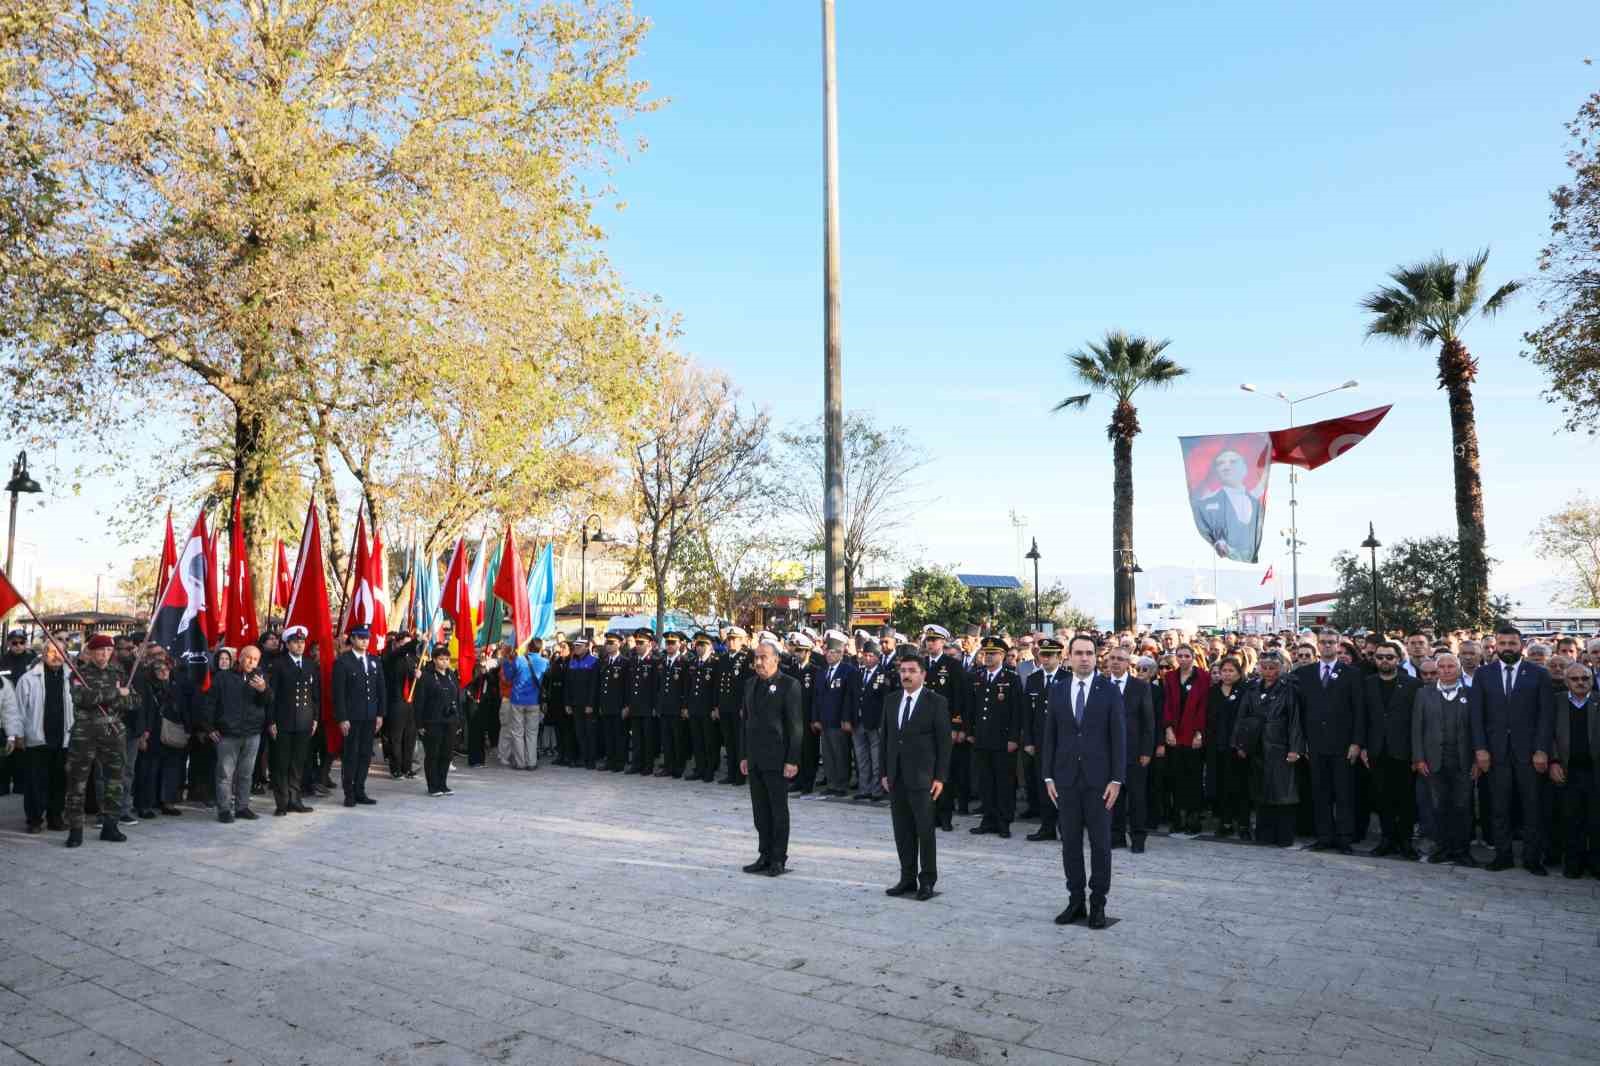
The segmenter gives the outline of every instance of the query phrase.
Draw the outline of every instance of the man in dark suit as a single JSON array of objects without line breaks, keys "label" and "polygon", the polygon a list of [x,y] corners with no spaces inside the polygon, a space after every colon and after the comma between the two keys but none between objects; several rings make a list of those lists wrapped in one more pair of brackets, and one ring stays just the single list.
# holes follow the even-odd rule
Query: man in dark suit
[{"label": "man in dark suit", "polygon": [[1366,734],[1363,712],[1362,673],[1357,667],[1346,667],[1338,661],[1340,633],[1328,627],[1317,634],[1318,661],[1298,667],[1293,675],[1302,699],[1303,728],[1307,744],[1316,838],[1310,850],[1336,849],[1343,854],[1351,854],[1350,843],[1356,829],[1354,821],[1355,787],[1352,765],[1360,755],[1360,742]]},{"label": "man in dark suit", "polygon": [[1063,643],[1053,636],[1040,637],[1037,643],[1038,666],[1023,683],[1028,709],[1023,731],[1024,761],[1027,769],[1030,807],[1023,815],[1024,819],[1037,815],[1041,821],[1038,830],[1026,836],[1029,841],[1057,840],[1058,813],[1046,792],[1043,780],[1048,773],[1040,757],[1047,711],[1047,693],[1051,685],[1065,678],[1068,674],[1062,664]]},{"label": "man in dark suit", "polygon": [[341,778],[345,807],[377,804],[366,793],[365,785],[374,750],[374,736],[382,729],[386,703],[386,688],[381,664],[366,652],[371,632],[366,626],[355,626],[349,632],[350,648],[335,660],[332,675],[334,715],[343,736],[341,759]]},{"label": "man in dark suit", "polygon": [[935,804],[944,789],[953,746],[948,705],[944,697],[924,685],[927,673],[921,658],[902,659],[899,668],[902,691],[900,699],[887,701],[884,706],[883,745],[885,764],[883,787],[890,794],[893,828],[901,869],[900,880],[885,892],[891,896],[902,896],[914,891],[919,902],[931,898],[937,877]]},{"label": "man in dark suit", "polygon": [[743,726],[740,750],[743,754],[738,773],[748,778],[760,850],[757,861],[743,867],[744,872],[775,877],[785,873],[790,825],[786,781],[797,777],[804,728],[800,680],[779,671],[779,650],[775,644],[763,643],[754,652],[752,677],[746,679],[742,707]]},{"label": "man in dark suit", "polygon": [[1371,854],[1379,857],[1393,854],[1412,861],[1420,857],[1412,843],[1412,830],[1416,820],[1416,791],[1413,773],[1412,722],[1420,682],[1399,670],[1403,649],[1395,642],[1383,642],[1373,652],[1375,672],[1364,677],[1364,709],[1368,727],[1361,758],[1374,774],[1382,832],[1380,843]]},{"label": "man in dark suit", "polygon": [[1041,758],[1046,770],[1045,788],[1058,809],[1065,873],[1070,895],[1069,904],[1055,919],[1057,924],[1069,924],[1085,917],[1083,839],[1087,832],[1091,850],[1090,905],[1087,914],[1089,928],[1100,929],[1106,926],[1105,905],[1111,875],[1110,814],[1120,791],[1127,754],[1127,739],[1124,704],[1117,686],[1095,672],[1097,646],[1092,638],[1079,634],[1067,643],[1072,676],[1049,687]]},{"label": "man in dark suit", "polygon": [[622,717],[626,721],[633,761],[624,772],[651,777],[658,752],[659,727],[656,706],[659,672],[663,658],[654,652],[655,632],[647,627],[641,627],[633,633],[634,644],[632,651],[624,655],[625,698]]},{"label": "man in dark suit", "polygon": [[1107,652],[1107,675],[1123,697],[1128,738],[1126,787],[1120,791],[1113,815],[1112,848],[1125,847],[1131,833],[1133,853],[1144,853],[1147,834],[1146,792],[1148,768],[1153,756],[1155,737],[1154,699],[1150,685],[1132,674],[1132,652],[1119,644]]},{"label": "man in dark suit", "polygon": [[1479,667],[1469,693],[1473,740],[1478,768],[1489,780],[1492,800],[1495,858],[1487,868],[1500,871],[1512,867],[1511,807],[1513,790],[1517,793],[1523,815],[1523,863],[1528,872],[1544,876],[1542,827],[1539,817],[1539,790],[1541,777],[1546,773],[1553,734],[1553,689],[1546,669],[1523,659],[1521,634],[1513,625],[1498,626],[1494,637],[1497,660]]}]

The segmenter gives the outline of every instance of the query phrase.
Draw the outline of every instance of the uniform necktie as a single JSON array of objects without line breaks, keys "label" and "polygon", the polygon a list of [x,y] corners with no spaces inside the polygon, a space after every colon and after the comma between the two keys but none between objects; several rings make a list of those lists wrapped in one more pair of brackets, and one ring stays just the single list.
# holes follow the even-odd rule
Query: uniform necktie
[{"label": "uniform necktie", "polygon": [[1331,674],[1331,664],[1324,663],[1322,666],[1322,675],[1321,680],[1322,686],[1326,688],[1328,686]]},{"label": "uniform necktie", "polygon": [[1086,698],[1087,681],[1079,680],[1076,685],[1076,693],[1074,703],[1074,713],[1076,722],[1081,726]]},{"label": "uniform necktie", "polygon": [[1514,674],[1514,669],[1502,669],[1505,696],[1509,699],[1511,692]]},{"label": "uniform necktie", "polygon": [[909,716],[912,704],[912,697],[908,695],[903,700],[898,726],[898,728],[903,729]]}]

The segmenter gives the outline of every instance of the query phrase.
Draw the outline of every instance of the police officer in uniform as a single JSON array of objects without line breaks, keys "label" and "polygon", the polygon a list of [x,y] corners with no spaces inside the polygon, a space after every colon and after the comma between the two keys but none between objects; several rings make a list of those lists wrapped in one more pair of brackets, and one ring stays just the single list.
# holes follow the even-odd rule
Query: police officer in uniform
[{"label": "police officer in uniform", "polygon": [[924,628],[925,685],[944,698],[948,709],[952,732],[952,747],[948,781],[938,797],[936,810],[938,827],[945,831],[953,831],[953,814],[958,786],[963,795],[961,813],[966,814],[965,790],[969,760],[964,712],[967,686],[959,657],[944,654],[950,633],[943,626],[929,625]]},{"label": "police officer in uniform", "polygon": [[618,772],[624,772],[627,749],[627,743],[623,716],[626,693],[628,664],[621,652],[621,638],[617,635],[608,633],[605,638],[602,660],[596,668],[595,699],[596,712],[599,719],[599,739],[605,760],[596,762],[596,769]]},{"label": "police officer in uniform", "polygon": [[659,658],[653,653],[654,631],[647,627],[641,627],[633,633],[633,648],[624,657],[626,691],[623,716],[627,723],[628,740],[633,760],[624,772],[647,776],[651,774],[658,751],[658,735],[656,709],[657,677]]},{"label": "police officer in uniform", "polygon": [[709,783],[715,781],[715,771],[719,756],[720,731],[712,716],[716,709],[716,681],[717,661],[712,653],[713,641],[708,632],[696,632],[693,641],[693,654],[685,668],[685,682],[684,703],[687,711],[690,742],[694,758],[694,773],[687,775],[687,779]]},{"label": "police officer in uniform", "polygon": [[302,802],[302,782],[309,745],[319,726],[321,699],[321,681],[318,666],[305,656],[308,630],[303,626],[291,626],[283,633],[286,652],[275,661],[269,680],[273,700],[268,727],[272,742],[272,775],[276,804],[274,815],[283,816],[290,812],[309,813],[315,810]]},{"label": "police officer in uniform", "polygon": [[969,695],[969,727],[978,787],[983,809],[980,824],[969,831],[974,834],[996,833],[1003,838],[1010,838],[1010,825],[1015,813],[1015,755],[1020,745],[1024,715],[1023,687],[1015,669],[1003,664],[1010,645],[1002,637],[990,636],[982,640],[979,655],[980,665],[970,674]]},{"label": "police officer in uniform", "polygon": [[332,675],[334,716],[342,735],[341,779],[344,795],[344,806],[375,805],[376,801],[367,795],[365,785],[374,751],[374,738],[382,728],[387,701],[385,679],[381,664],[367,650],[371,632],[367,626],[355,626],[349,632],[350,648],[335,660]]},{"label": "police officer in uniform", "polygon": [[1036,644],[1037,668],[1029,674],[1023,685],[1027,706],[1023,735],[1029,806],[1023,817],[1039,816],[1040,826],[1036,832],[1028,834],[1026,840],[1037,841],[1057,840],[1057,813],[1044,786],[1044,773],[1039,751],[1043,741],[1049,686],[1065,679],[1066,673],[1062,667],[1063,644],[1058,638],[1047,636],[1039,639]]},{"label": "police officer in uniform", "polygon": [[659,724],[659,735],[663,761],[663,767],[655,771],[655,776],[670,776],[676,779],[682,779],[688,752],[687,739],[688,714],[685,697],[689,661],[682,651],[687,638],[681,632],[670,631],[662,635],[666,653],[659,658],[655,679],[656,683],[655,713]]},{"label": "police officer in uniform", "polygon": [[807,795],[813,793],[820,759],[820,738],[822,726],[815,716],[814,698],[818,682],[819,666],[813,657],[815,642],[804,631],[790,633],[787,638],[792,657],[782,666],[783,672],[799,681],[804,728],[800,752],[800,762],[797,777],[787,790],[791,793]]},{"label": "police officer in uniform", "polygon": [[751,650],[744,646],[749,636],[744,629],[734,626],[727,628],[724,637],[727,650],[718,657],[714,674],[715,704],[712,717],[720,729],[722,746],[727,756],[727,774],[719,783],[742,787],[746,775],[740,770],[742,732],[741,709],[745,682],[753,674]]},{"label": "police officer in uniform", "polygon": [[66,788],[65,811],[68,830],[67,847],[79,847],[83,841],[84,805],[91,763],[98,761],[104,781],[104,794],[101,807],[101,841],[120,842],[127,840],[116,823],[121,804],[126,753],[126,727],[123,714],[133,707],[133,695],[122,667],[111,662],[115,641],[107,634],[97,634],[88,642],[87,651],[72,674],[71,705],[73,714],[66,760]]}]

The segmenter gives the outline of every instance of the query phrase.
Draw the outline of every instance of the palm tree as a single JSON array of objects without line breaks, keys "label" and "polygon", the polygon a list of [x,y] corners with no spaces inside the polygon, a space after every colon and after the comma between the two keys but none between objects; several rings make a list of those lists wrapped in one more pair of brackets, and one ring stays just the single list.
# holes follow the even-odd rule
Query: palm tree
[{"label": "palm tree", "polygon": [[1133,569],[1133,496],[1132,443],[1140,428],[1132,397],[1141,386],[1165,387],[1189,371],[1162,354],[1171,341],[1156,341],[1111,330],[1100,344],[1089,342],[1085,349],[1069,354],[1068,359],[1078,380],[1092,391],[1067,398],[1056,404],[1052,411],[1086,407],[1095,391],[1113,396],[1116,404],[1106,433],[1113,446],[1114,471],[1113,492],[1113,517],[1114,629],[1133,629],[1136,620]]},{"label": "palm tree", "polygon": [[1456,515],[1461,565],[1461,606],[1467,618],[1486,618],[1488,573],[1479,450],[1471,385],[1477,375],[1477,363],[1459,337],[1464,326],[1478,316],[1493,316],[1520,287],[1519,281],[1507,282],[1480,304],[1482,274],[1489,253],[1486,249],[1464,263],[1449,261],[1441,254],[1426,261],[1396,269],[1390,276],[1393,282],[1364,298],[1361,306],[1374,316],[1366,332],[1424,345],[1439,343],[1438,386],[1447,392],[1453,443]]}]

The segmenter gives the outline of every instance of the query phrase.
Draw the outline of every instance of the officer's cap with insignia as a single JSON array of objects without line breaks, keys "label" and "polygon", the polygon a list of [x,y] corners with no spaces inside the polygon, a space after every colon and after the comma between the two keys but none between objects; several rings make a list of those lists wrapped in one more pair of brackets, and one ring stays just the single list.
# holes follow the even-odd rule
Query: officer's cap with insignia
[{"label": "officer's cap with insignia", "polygon": [[951,639],[951,635],[949,631],[942,626],[935,624],[927,624],[923,630],[923,635],[925,639],[932,638],[947,640]]},{"label": "officer's cap with insignia", "polygon": [[997,651],[1004,652],[1010,650],[1010,644],[1002,637],[997,635],[993,635],[982,639],[981,648],[983,652]]},{"label": "officer's cap with insignia", "polygon": [[293,625],[284,630],[282,637],[285,643],[291,642],[297,640],[305,641],[308,635],[308,630],[305,626]]},{"label": "officer's cap with insignia", "polygon": [[788,634],[788,643],[794,647],[804,649],[814,649],[815,645],[813,639],[803,631],[799,631]]},{"label": "officer's cap with insignia", "polygon": [[1043,653],[1060,653],[1064,651],[1064,644],[1060,639],[1052,636],[1043,636],[1038,639],[1036,643],[1036,651]]},{"label": "officer's cap with insignia", "polygon": [[351,628],[348,632],[349,637],[362,638],[370,638],[371,634],[370,626],[362,625],[358,625]]},{"label": "officer's cap with insignia", "polygon": [[881,656],[881,650],[879,644],[868,637],[862,643],[860,647],[861,654],[865,655],[870,654],[876,656]]},{"label": "officer's cap with insignia", "polygon": [[664,633],[662,636],[663,641],[675,639],[681,642],[688,640],[685,634],[680,631],[675,630],[671,630]]},{"label": "officer's cap with insignia", "polygon": [[588,646],[590,642],[589,638],[581,633],[579,633],[572,638],[570,643],[575,647],[579,645]]},{"label": "officer's cap with insignia", "polygon": [[708,633],[704,631],[697,631],[693,638],[694,645],[710,645],[714,643],[712,636]]},{"label": "officer's cap with insignia", "polygon": [[636,639],[640,639],[655,640],[655,635],[653,629],[646,627],[640,627],[633,632],[632,636]]},{"label": "officer's cap with insignia", "polygon": [[761,631],[757,644],[771,646],[776,651],[782,651],[782,647],[781,643],[775,634],[767,631]]},{"label": "officer's cap with insignia", "polygon": [[724,638],[748,638],[749,634],[746,630],[738,626],[728,626],[724,633]]}]

